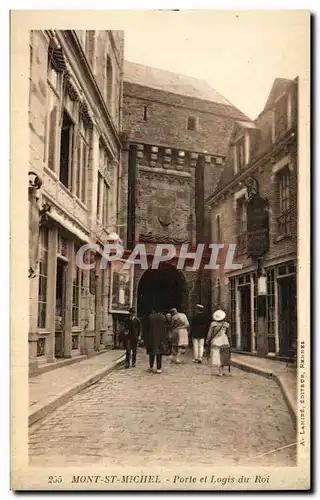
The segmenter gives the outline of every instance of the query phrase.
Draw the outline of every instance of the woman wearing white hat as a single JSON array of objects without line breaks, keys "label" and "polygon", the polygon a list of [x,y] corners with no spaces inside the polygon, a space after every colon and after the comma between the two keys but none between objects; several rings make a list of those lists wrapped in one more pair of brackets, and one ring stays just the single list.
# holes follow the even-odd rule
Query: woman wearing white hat
[{"label": "woman wearing white hat", "polygon": [[213,315],[213,321],[210,326],[207,338],[207,344],[210,350],[211,365],[218,368],[218,375],[221,376],[223,375],[223,366],[230,366],[230,344],[228,335],[229,329],[229,323],[225,319],[226,315],[224,311],[220,310],[216,310]]}]

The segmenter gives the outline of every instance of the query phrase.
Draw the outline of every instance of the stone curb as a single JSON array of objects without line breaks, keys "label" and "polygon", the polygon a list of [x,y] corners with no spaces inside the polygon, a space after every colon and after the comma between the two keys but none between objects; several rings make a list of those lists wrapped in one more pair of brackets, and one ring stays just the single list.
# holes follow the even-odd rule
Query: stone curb
[{"label": "stone curb", "polygon": [[125,354],[123,354],[109,365],[97,371],[80,382],[75,384],[64,392],[56,397],[54,400],[46,404],[41,408],[28,415],[28,426],[30,426],[41,419],[66,402],[72,397],[86,388],[94,384],[104,377],[118,366],[124,363],[125,358]]},{"label": "stone curb", "polygon": [[297,422],[297,407],[296,402],[292,397],[291,393],[286,386],[286,383],[284,377],[280,375],[281,376],[276,376],[274,377],[281,390],[287,406],[289,410],[289,411],[296,430]]},{"label": "stone curb", "polygon": [[290,392],[287,387],[286,383],[283,376],[275,374],[265,369],[256,367],[236,360],[231,361],[232,366],[233,366],[247,372],[256,374],[275,381],[280,388],[286,404],[293,422],[295,429],[297,422],[297,412],[295,402],[292,397]]}]

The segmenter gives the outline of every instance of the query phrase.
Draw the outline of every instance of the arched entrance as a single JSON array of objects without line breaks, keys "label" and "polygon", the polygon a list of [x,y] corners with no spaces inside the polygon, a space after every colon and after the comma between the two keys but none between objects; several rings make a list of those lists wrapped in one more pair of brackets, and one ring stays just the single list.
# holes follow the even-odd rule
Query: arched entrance
[{"label": "arched entrance", "polygon": [[185,303],[186,285],[183,275],[173,266],[169,264],[166,264],[161,266],[158,270],[149,269],[145,271],[140,280],[138,287],[138,296],[137,311],[139,316],[142,317],[148,315],[154,309],[160,312],[166,312],[175,307],[180,311],[185,308]]}]

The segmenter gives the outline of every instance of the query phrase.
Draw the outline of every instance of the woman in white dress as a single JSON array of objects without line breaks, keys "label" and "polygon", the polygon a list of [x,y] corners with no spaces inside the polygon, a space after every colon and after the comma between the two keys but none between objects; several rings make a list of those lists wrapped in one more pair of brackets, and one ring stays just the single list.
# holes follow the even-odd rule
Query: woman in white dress
[{"label": "woman in white dress", "polygon": [[225,319],[226,315],[224,311],[218,309],[213,315],[213,321],[210,326],[207,338],[207,345],[210,350],[210,355],[211,365],[214,369],[215,366],[218,370],[217,375],[222,376],[223,374],[223,366],[230,366],[230,344],[228,335],[229,329],[229,323]]}]

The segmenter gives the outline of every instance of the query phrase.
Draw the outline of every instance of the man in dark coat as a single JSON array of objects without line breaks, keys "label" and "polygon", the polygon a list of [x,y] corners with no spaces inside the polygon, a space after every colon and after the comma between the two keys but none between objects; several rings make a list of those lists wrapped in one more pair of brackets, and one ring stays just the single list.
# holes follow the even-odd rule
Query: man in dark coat
[{"label": "man in dark coat", "polygon": [[132,352],[132,367],[135,367],[136,363],[136,359],[137,347],[141,329],[140,321],[134,314],[134,309],[131,307],[129,317],[126,318],[124,324],[124,347],[126,351],[125,368],[130,368],[131,350]]},{"label": "man in dark coat", "polygon": [[205,313],[204,308],[201,304],[196,304],[197,312],[191,322],[191,335],[193,347],[193,362],[198,363],[202,363],[204,348],[204,344],[210,325],[210,320],[207,314]]},{"label": "man in dark coat", "polygon": [[153,370],[154,362],[156,358],[156,373],[162,373],[162,357],[165,353],[166,349],[167,333],[167,321],[165,317],[162,313],[157,312],[153,310],[148,319],[148,323],[144,337],[144,341],[147,352],[149,356],[149,371]]}]

